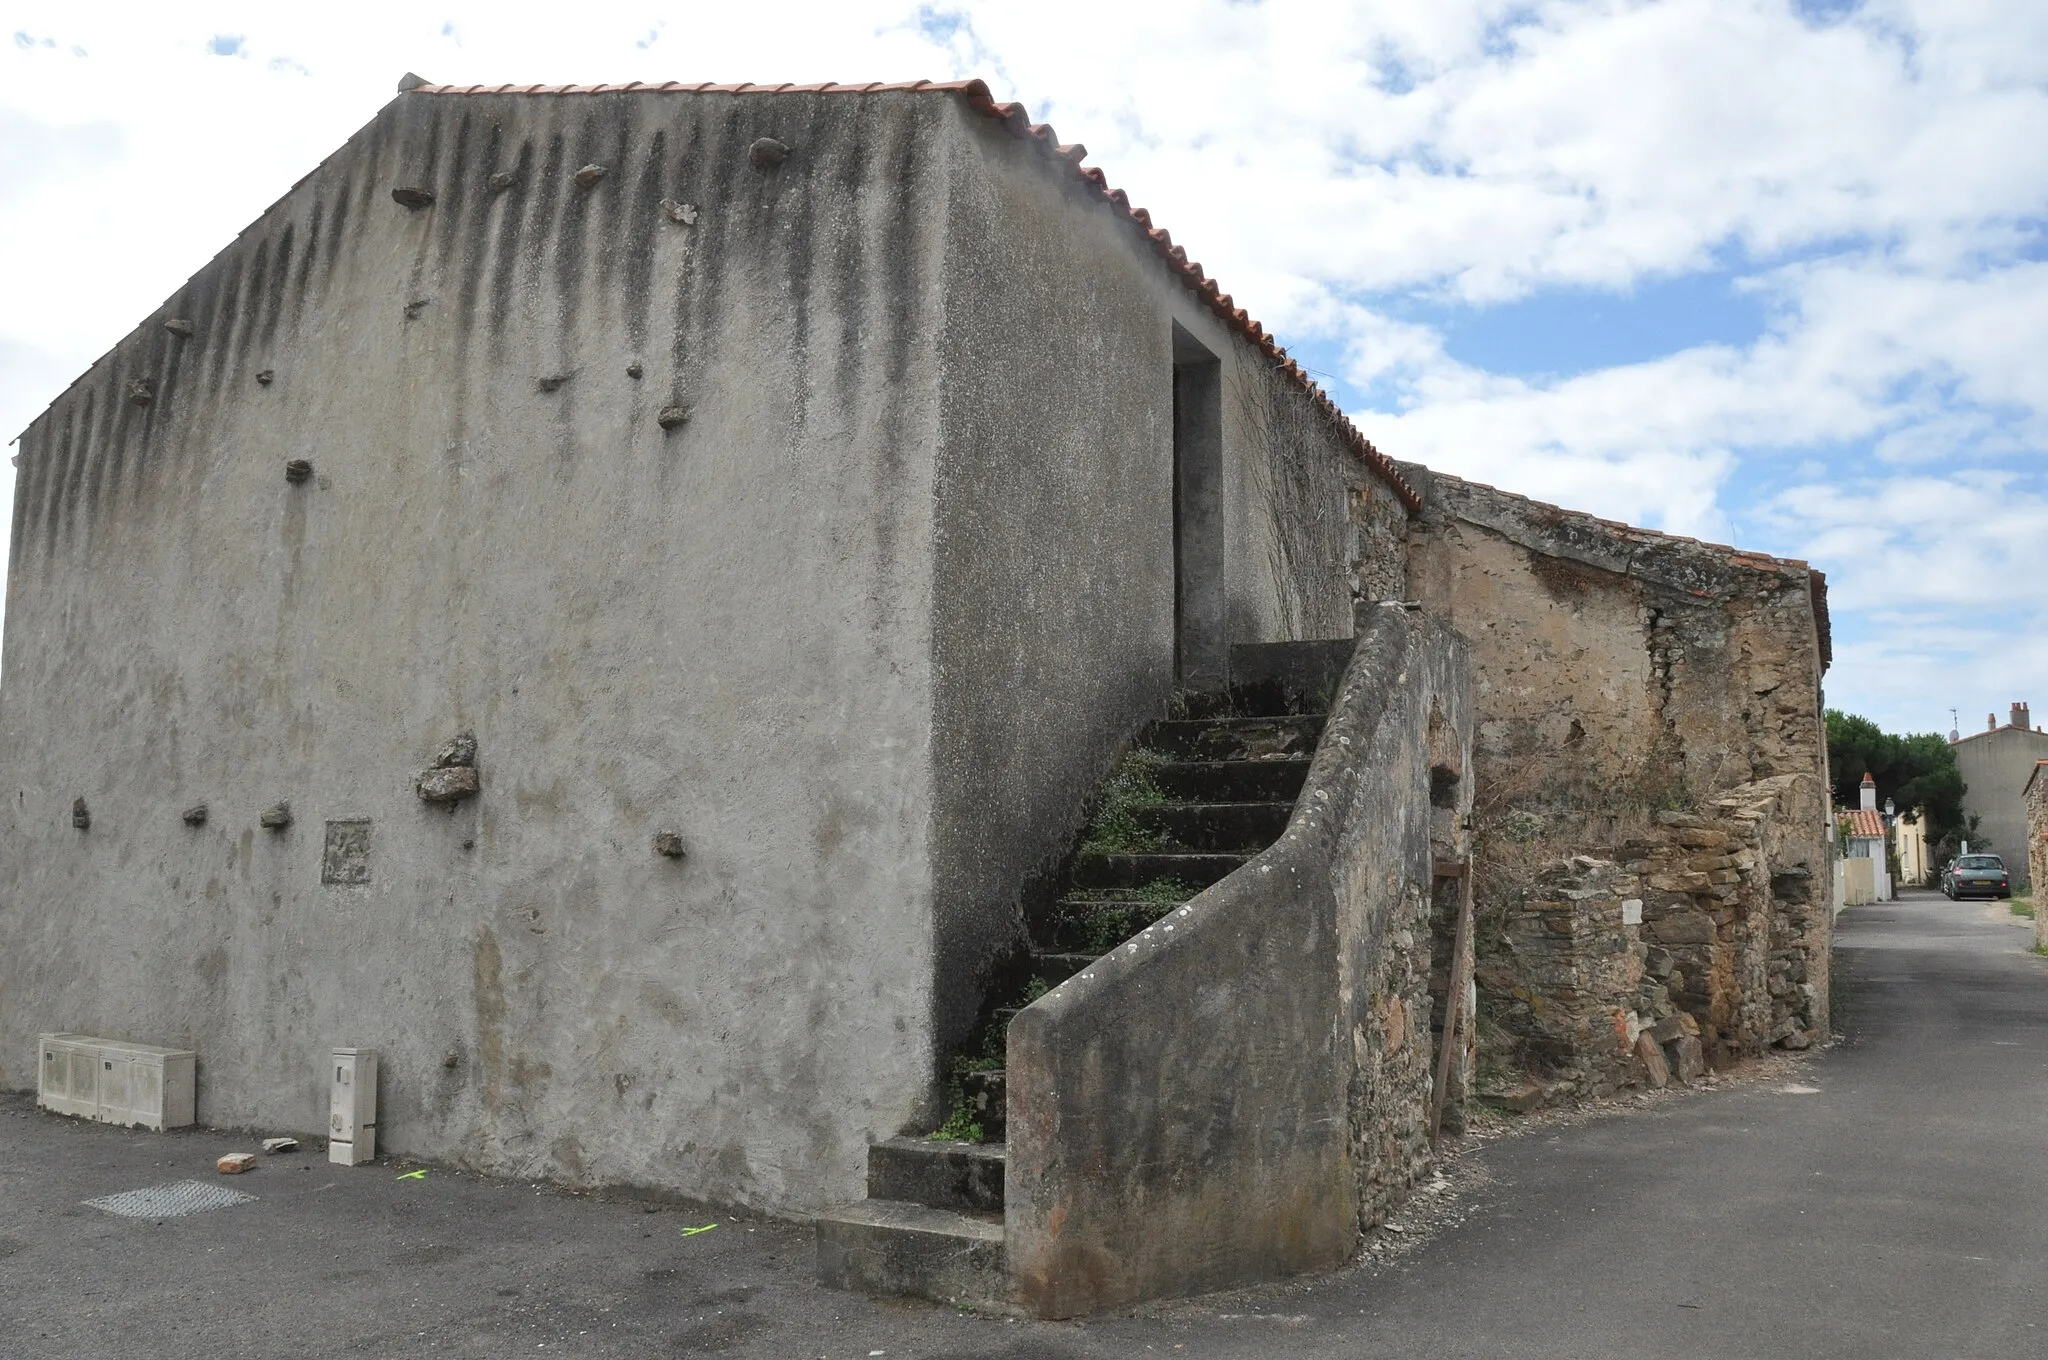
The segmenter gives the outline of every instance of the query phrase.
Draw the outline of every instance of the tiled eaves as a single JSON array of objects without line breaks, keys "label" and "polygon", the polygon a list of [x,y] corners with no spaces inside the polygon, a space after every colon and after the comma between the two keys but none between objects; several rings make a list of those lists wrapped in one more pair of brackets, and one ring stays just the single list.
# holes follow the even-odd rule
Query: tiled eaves
[{"label": "tiled eaves", "polygon": [[855,84],[731,84],[671,82],[592,85],[418,85],[408,92],[435,95],[564,95],[648,92],[749,95],[782,93],[851,94],[934,92],[957,96],[976,112],[999,121],[1015,135],[1039,146],[1050,159],[1058,162],[1084,186],[1143,232],[1152,250],[1212,314],[1259,349],[1298,386],[1317,409],[1332,422],[1352,451],[1391,489],[1412,515],[1421,509],[1421,497],[1386,457],[1363,435],[1337,405],[1258,321],[1247,314],[1163,229],[1154,225],[1148,210],[1133,206],[1125,192],[1110,186],[1102,169],[1083,166],[1087,148],[1079,143],[1059,143],[1050,125],[1032,123],[1022,103],[996,101],[982,79],[946,82],[922,81]]}]

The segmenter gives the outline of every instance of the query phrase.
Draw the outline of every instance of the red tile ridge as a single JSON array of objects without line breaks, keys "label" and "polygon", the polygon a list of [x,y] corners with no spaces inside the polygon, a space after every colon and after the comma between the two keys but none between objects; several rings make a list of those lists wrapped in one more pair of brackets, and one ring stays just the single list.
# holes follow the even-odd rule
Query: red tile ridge
[{"label": "red tile ridge", "polygon": [[971,80],[809,85],[644,83],[556,86],[420,85],[407,93],[430,95],[497,94],[513,93],[558,95],[665,92],[711,94],[938,92],[960,95],[976,112],[1003,122],[1012,133],[1039,146],[1141,230],[1160,257],[1217,318],[1269,357],[1334,424],[1354,453],[1391,489],[1411,514],[1421,511],[1421,497],[1400,475],[1392,460],[1375,447],[1308,373],[1195,262],[1154,223],[1148,210],[1134,206],[1123,191],[1110,186],[1102,169],[1080,164],[1087,152],[1083,143],[1060,144],[1050,124],[1032,124],[1022,103],[996,101],[984,80]]}]

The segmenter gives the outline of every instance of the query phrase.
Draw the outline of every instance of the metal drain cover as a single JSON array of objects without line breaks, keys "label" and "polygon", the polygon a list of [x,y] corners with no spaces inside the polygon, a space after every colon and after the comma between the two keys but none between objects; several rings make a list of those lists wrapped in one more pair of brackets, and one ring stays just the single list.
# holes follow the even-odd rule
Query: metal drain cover
[{"label": "metal drain cover", "polygon": [[220,1185],[198,1180],[188,1180],[155,1187],[135,1190],[85,1201],[86,1206],[124,1217],[156,1219],[182,1216],[214,1210],[254,1201],[255,1197]]}]

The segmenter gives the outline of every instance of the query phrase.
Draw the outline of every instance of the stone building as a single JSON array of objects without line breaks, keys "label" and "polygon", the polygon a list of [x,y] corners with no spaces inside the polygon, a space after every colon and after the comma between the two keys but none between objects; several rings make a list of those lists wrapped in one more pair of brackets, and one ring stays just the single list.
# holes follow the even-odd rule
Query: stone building
[{"label": "stone building", "polygon": [[2014,702],[2007,722],[2001,725],[1994,714],[1987,716],[1986,730],[1959,738],[1951,744],[1965,788],[1962,806],[1966,814],[1977,818],[1980,837],[1971,847],[2000,855],[2012,877],[2015,890],[2026,890],[2032,882],[2027,852],[2026,806],[2023,792],[2038,761],[2048,758],[2048,733],[2032,725],[2028,703]]},{"label": "stone building", "polygon": [[[202,1121],[307,1131],[324,1125],[324,1054],[339,1043],[381,1052],[380,1141],[394,1152],[568,1184],[628,1184],[810,1216],[876,1192],[866,1215],[828,1215],[827,1253],[844,1282],[1068,1312],[1337,1264],[1428,1161],[1426,1128],[1469,1080],[1469,1019],[1434,1075],[1429,1058],[1470,965],[1452,957],[1476,797],[1555,820],[1556,846],[1614,847],[1639,887],[1563,933],[1628,961],[1543,975],[1622,1049],[1673,1024],[1717,1054],[1824,1033],[1826,911],[1811,878],[1826,824],[1817,733],[1825,592],[1806,567],[1643,533],[1390,463],[1284,352],[1098,171],[983,85],[447,88],[409,79],[402,94],[75,382],[20,438],[0,709],[0,768],[17,790],[0,833],[0,1086],[23,1087],[38,1031],[78,1031],[196,1049]],[[1049,961],[1034,931],[1106,775],[1141,736],[1259,685],[1293,705],[1270,719],[1214,706],[1236,754],[1181,765],[1260,788],[1268,841],[1200,859],[1219,876],[1166,917],[1063,967],[1080,970],[1006,1019],[1003,980]],[[1008,1150],[904,1152],[995,1186],[960,1214],[882,1192],[885,1148],[945,1116],[948,1071],[993,1017],[1009,1045]],[[1602,1067],[1588,1088],[1643,1075],[1575,1031],[1556,1045]]]}]

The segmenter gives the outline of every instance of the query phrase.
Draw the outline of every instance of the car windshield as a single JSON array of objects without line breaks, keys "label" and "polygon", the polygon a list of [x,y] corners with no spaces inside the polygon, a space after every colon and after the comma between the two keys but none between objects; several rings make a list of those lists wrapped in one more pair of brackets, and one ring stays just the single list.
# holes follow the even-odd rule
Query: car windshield
[{"label": "car windshield", "polygon": [[1998,856],[1986,855],[1962,856],[1957,862],[1957,867],[1968,870],[1998,870],[2003,868],[2002,860]]}]

